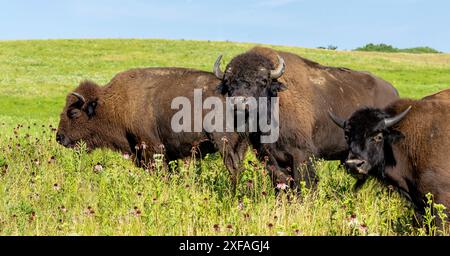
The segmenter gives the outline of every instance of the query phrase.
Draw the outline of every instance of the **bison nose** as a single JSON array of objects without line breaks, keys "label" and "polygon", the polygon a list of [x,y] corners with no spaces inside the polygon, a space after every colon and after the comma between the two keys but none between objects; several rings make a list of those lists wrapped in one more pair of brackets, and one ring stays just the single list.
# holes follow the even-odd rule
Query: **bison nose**
[{"label": "bison nose", "polygon": [[356,170],[360,173],[366,173],[367,170],[365,170],[366,162],[365,160],[355,159],[350,159],[345,162],[347,163],[345,163],[348,168],[352,170]]},{"label": "bison nose", "polygon": [[56,135],[56,141],[60,144],[62,144],[63,140],[64,140],[64,136],[62,134],[58,133]]},{"label": "bison nose", "polygon": [[236,96],[232,98],[232,103],[235,104],[245,104],[246,102],[246,97],[240,96]]}]

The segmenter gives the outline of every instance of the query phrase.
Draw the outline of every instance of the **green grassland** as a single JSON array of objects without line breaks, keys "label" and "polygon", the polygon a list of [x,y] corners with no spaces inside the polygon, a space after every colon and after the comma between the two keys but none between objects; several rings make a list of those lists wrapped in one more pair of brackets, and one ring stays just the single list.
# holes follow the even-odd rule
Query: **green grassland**
[{"label": "green grassland", "polygon": [[[137,168],[120,154],[105,150],[97,150],[88,154],[82,145],[76,150],[65,149],[54,141],[54,131],[67,94],[82,80],[90,79],[104,85],[117,73],[134,67],[177,66],[209,70],[219,53],[223,53],[226,61],[252,47],[252,44],[225,42],[152,40],[45,40],[39,41],[0,41],[0,235],[423,235],[437,232],[432,228],[427,230],[423,225],[416,225],[412,206],[395,192],[372,179],[357,193],[352,190],[354,180],[333,162],[316,161],[316,167],[321,180],[316,191],[303,190],[301,197],[288,191],[275,195],[263,167],[255,163],[253,154],[248,154],[243,175],[236,194],[231,193],[228,174],[218,155],[209,155],[204,159],[189,159],[181,162],[180,167],[172,171],[165,170],[157,163],[154,168],[147,170]],[[419,54],[333,51],[292,47],[271,46],[277,49],[290,51],[323,64],[369,71],[394,84],[403,97],[418,98],[450,86],[450,54]],[[93,168],[98,164],[102,165],[102,170]]]}]

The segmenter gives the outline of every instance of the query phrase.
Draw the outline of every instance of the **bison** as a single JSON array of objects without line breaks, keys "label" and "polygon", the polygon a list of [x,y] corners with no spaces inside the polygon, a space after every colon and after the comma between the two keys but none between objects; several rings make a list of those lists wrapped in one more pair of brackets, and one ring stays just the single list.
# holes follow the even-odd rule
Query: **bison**
[{"label": "bison", "polygon": [[348,148],[343,135],[328,117],[327,111],[331,110],[342,116],[346,117],[356,110],[363,106],[384,107],[399,97],[395,88],[387,82],[367,72],[354,71],[346,68],[324,66],[289,52],[277,51],[263,47],[256,47],[233,58],[222,72],[220,68],[221,55],[217,60],[214,66],[214,73],[221,82],[219,88],[224,95],[241,99],[266,97],[270,99],[279,98],[279,139],[273,143],[261,143],[260,139],[262,131],[241,133],[257,151],[260,159],[266,157],[269,161],[269,171],[272,175],[274,183],[287,183],[294,178],[294,185],[303,180],[308,187],[316,183],[317,177],[311,163],[311,158],[316,157],[331,160],[344,160],[347,153]]},{"label": "bison", "polygon": [[450,209],[450,160],[447,153],[450,148],[450,100],[450,89],[424,98],[420,100],[402,99],[394,102],[385,108],[362,108],[354,113],[346,120],[330,112],[331,118],[344,132],[349,148],[349,152],[345,164],[346,168],[358,179],[357,185],[362,185],[368,176],[373,176],[386,183],[393,186],[414,203],[418,210],[422,213],[426,204],[424,200],[427,193],[433,194],[435,202],[440,203]]},{"label": "bison", "polygon": [[[167,161],[183,158],[195,153],[203,155],[221,150],[235,153],[231,155],[225,155],[224,162],[234,178],[237,171],[234,164],[243,160],[234,157],[244,155],[247,145],[244,139],[239,136],[227,135],[228,144],[224,146],[223,133],[207,133],[202,130],[195,132],[173,132],[171,125],[171,119],[178,110],[172,109],[171,103],[177,96],[184,96],[193,102],[194,89],[201,89],[204,97],[213,96],[223,97],[217,90],[217,85],[220,81],[210,72],[181,68],[143,68],[130,70],[118,74],[105,86],[99,86],[93,82],[87,81],[81,83],[73,92],[69,93],[66,99],[66,104],[61,114],[56,139],[59,143],[67,147],[74,147],[78,141],[84,141],[89,149],[102,148],[108,148],[121,152],[132,153],[138,166],[146,165],[156,152],[164,155]],[[235,145],[230,149],[228,145]]]}]

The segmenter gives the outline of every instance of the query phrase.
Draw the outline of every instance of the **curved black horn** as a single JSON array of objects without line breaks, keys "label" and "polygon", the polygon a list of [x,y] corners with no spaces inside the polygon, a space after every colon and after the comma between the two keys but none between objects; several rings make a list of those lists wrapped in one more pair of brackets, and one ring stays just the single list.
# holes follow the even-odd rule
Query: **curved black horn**
[{"label": "curved black horn", "polygon": [[385,127],[388,128],[396,124],[402,120],[408,113],[411,110],[412,106],[409,106],[406,110],[394,117],[390,118],[385,118],[384,121]]},{"label": "curved black horn", "polygon": [[84,104],[86,101],[84,97],[80,94],[75,92],[73,92],[70,94],[76,97],[76,98]]},{"label": "curved black horn", "polygon": [[213,72],[218,79],[223,79],[223,77],[224,73],[222,72],[220,68],[220,64],[222,57],[222,55],[219,55],[214,64]]},{"label": "curved black horn", "polygon": [[282,76],[285,70],[285,64],[284,59],[280,56],[278,54],[278,62],[279,62],[278,66],[275,70],[271,70],[270,73],[270,77],[273,79],[277,79]]},{"label": "curved black horn", "polygon": [[337,116],[333,113],[330,111],[328,111],[328,114],[332,121],[338,126],[343,129],[344,128],[345,120]]}]

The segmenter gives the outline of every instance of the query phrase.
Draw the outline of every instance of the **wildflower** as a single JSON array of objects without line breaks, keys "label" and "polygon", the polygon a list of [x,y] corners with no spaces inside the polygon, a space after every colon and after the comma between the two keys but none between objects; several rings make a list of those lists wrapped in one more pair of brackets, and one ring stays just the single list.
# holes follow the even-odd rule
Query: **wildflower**
[{"label": "wildflower", "polygon": [[123,158],[128,160],[130,158],[130,154],[128,152],[124,152],[123,154]]},{"label": "wildflower", "polygon": [[253,189],[253,181],[252,180],[248,180],[246,184],[248,189]]},{"label": "wildflower", "polygon": [[228,224],[227,227],[228,231],[233,231],[233,226],[230,224]]},{"label": "wildflower", "polygon": [[32,212],[31,213],[29,220],[31,222],[35,220],[36,218],[36,214],[34,211]]},{"label": "wildflower", "polygon": [[67,211],[67,210],[64,205],[61,205],[59,208],[60,211],[64,213],[68,212]]},{"label": "wildflower", "polygon": [[238,204],[238,208],[239,210],[243,210],[244,209],[244,205],[242,201],[239,201]]},{"label": "wildflower", "polygon": [[219,224],[214,224],[214,226],[213,227],[216,232],[220,232],[220,228]]},{"label": "wildflower", "polygon": [[278,188],[276,189],[285,190],[288,188],[287,184],[282,182],[283,183],[278,183],[276,187]]},{"label": "wildflower", "polygon": [[353,228],[354,227],[355,227],[359,224],[358,217],[357,219],[356,214],[353,213],[348,219],[348,225]]},{"label": "wildflower", "polygon": [[361,234],[363,235],[367,235],[368,233],[368,229],[367,225],[363,223],[364,224],[359,225],[358,229]]},{"label": "wildflower", "polygon": [[245,213],[244,215],[244,219],[247,220],[251,219],[250,218],[250,214],[249,213]]},{"label": "wildflower", "polygon": [[300,236],[302,235],[302,233],[299,229],[295,229],[294,231],[295,235]]},{"label": "wildflower", "polygon": [[138,196],[142,196],[142,193],[140,192],[137,193]]},{"label": "wildflower", "polygon": [[35,159],[33,162],[37,165],[40,165],[40,163],[39,159]]},{"label": "wildflower", "polygon": [[161,150],[165,150],[165,146],[162,144],[160,144],[159,147]]},{"label": "wildflower", "polygon": [[48,164],[54,163],[56,159],[56,157],[55,156],[51,156],[49,160],[48,159]]},{"label": "wildflower", "polygon": [[59,191],[61,188],[58,183],[54,183],[53,188],[55,191]]},{"label": "wildflower", "polygon": [[267,196],[267,192],[263,191],[262,192],[262,196]]},{"label": "wildflower", "polygon": [[96,172],[100,172],[103,171],[103,166],[99,163],[97,163],[94,167],[94,171]]},{"label": "wildflower", "polygon": [[85,210],[85,214],[89,215],[90,216],[95,214],[95,213],[94,209],[90,206],[88,206]]},{"label": "wildflower", "polygon": [[271,223],[269,223],[267,224],[268,228],[272,229],[274,225]]},{"label": "wildflower", "polygon": [[228,140],[225,136],[220,139],[225,143],[229,142],[228,141]]},{"label": "wildflower", "polygon": [[139,150],[139,145],[136,145],[135,148],[135,150]]},{"label": "wildflower", "polygon": [[136,206],[135,205],[133,214],[135,217],[139,217],[141,214],[142,213],[140,209]]},{"label": "wildflower", "polygon": [[147,145],[144,141],[142,142],[141,143],[141,148],[144,150],[146,150],[148,146]]}]

